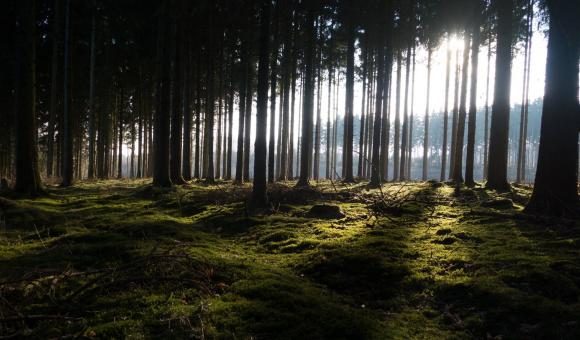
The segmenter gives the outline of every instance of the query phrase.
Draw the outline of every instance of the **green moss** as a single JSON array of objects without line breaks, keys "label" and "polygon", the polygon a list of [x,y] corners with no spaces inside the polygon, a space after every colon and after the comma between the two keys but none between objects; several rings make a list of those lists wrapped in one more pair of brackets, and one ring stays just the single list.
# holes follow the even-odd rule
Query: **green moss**
[{"label": "green moss", "polygon": [[[302,338],[331,339],[486,338],[580,338],[580,224],[574,221],[541,221],[521,215],[521,208],[530,193],[529,187],[517,187],[507,195],[499,195],[479,187],[454,192],[454,186],[436,183],[387,184],[381,190],[368,190],[363,182],[348,186],[321,181],[309,190],[294,189],[292,182],[277,184],[269,188],[274,210],[257,214],[248,210],[246,202],[250,187],[221,182],[212,187],[199,182],[170,189],[152,189],[147,181],[84,181],[71,188],[49,188],[49,196],[33,200],[0,200],[0,312],[4,315],[46,315],[66,318],[7,321],[0,325],[0,335],[20,334],[38,338],[72,336],[107,338],[234,338],[281,339]],[[304,214],[315,204],[337,204],[347,217],[340,220],[309,219]],[[371,203],[380,195],[399,202],[382,211]],[[515,204],[498,209],[480,206],[480,202],[509,199]]]}]

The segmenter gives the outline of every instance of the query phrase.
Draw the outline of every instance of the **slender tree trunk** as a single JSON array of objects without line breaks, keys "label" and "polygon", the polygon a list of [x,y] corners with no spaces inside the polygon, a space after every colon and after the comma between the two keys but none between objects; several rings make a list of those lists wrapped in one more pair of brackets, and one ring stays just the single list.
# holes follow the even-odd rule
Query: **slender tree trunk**
[{"label": "slender tree trunk", "polygon": [[314,25],[315,17],[314,8],[315,4],[311,1],[308,5],[305,27],[305,36],[306,42],[304,60],[304,78],[302,120],[302,133],[301,146],[300,169],[300,175],[297,186],[309,186],[309,176],[310,170],[309,163],[312,146],[312,134],[314,89],[314,76],[315,36]]},{"label": "slender tree trunk", "polygon": [[500,191],[509,190],[510,186],[507,180],[507,167],[508,147],[509,125],[510,101],[511,73],[512,45],[512,27],[513,9],[514,5],[513,0],[495,0],[497,11],[498,9],[498,35],[494,100],[491,123],[488,174],[487,188],[494,189]]},{"label": "slender tree trunk", "polygon": [[325,178],[330,180],[331,176],[331,154],[332,140],[331,133],[332,135],[331,125],[332,113],[331,115],[332,92],[333,75],[334,73],[332,64],[333,52],[333,42],[331,39],[329,50],[329,57],[330,61],[328,67],[328,76],[327,113],[326,136],[326,164],[325,166],[326,170],[326,174]]},{"label": "slender tree trunk", "polygon": [[[266,142],[268,115],[268,84],[269,42],[270,10],[271,0],[262,0],[262,5],[260,21],[259,54],[258,80],[257,89],[257,102],[256,129],[254,171],[252,198],[252,205],[259,207],[265,207],[267,203],[267,196],[266,159],[267,155]],[[275,110],[271,110],[271,120],[274,120],[274,116]],[[275,87],[275,80],[272,86]],[[270,129],[270,133],[275,132]],[[271,170],[273,177],[273,168]],[[272,147],[271,152],[274,152]]]},{"label": "slender tree trunk", "polygon": [[[477,101],[479,56],[480,38],[480,31],[479,20],[475,20],[475,24],[472,26],[473,31],[471,53],[471,69],[470,100],[468,126],[467,146],[466,155],[466,160],[465,181],[468,186],[475,186],[474,174],[475,152],[475,141],[477,113]],[[476,12],[474,16],[479,17],[480,13]]]},{"label": "slender tree trunk", "polygon": [[576,14],[580,12],[580,5],[576,2],[560,0],[548,1],[548,11],[550,15],[550,25],[546,74],[546,82],[541,129],[540,144],[534,189],[530,200],[526,208],[526,212],[563,216],[578,217],[578,141],[579,125],[578,114],[580,110],[578,99],[580,46],[578,33],[573,29],[577,22]]},{"label": "slender tree trunk", "polygon": [[157,57],[158,61],[157,80],[157,105],[154,116],[153,153],[153,158],[152,162],[153,170],[153,186],[160,187],[170,187],[172,184],[169,171],[170,147],[169,139],[170,137],[170,117],[169,113],[170,105],[170,72],[168,52],[169,26],[167,16],[169,15],[168,10],[168,3],[160,3],[161,15],[159,16],[158,45]]},{"label": "slender tree trunk", "polygon": [[426,106],[425,110],[424,125],[423,154],[422,173],[422,180],[426,181],[428,177],[428,166],[429,162],[428,158],[429,140],[429,125],[430,103],[431,77],[432,67],[432,57],[433,51],[431,46],[428,46],[427,72]]},{"label": "slender tree trunk", "polygon": [[123,133],[124,135],[123,126],[124,112],[125,104],[124,89],[125,88],[121,87],[120,92],[120,104],[118,110],[118,141],[117,145],[118,149],[117,156],[117,177],[118,179],[122,178],[123,158]]},{"label": "slender tree trunk", "polygon": [[38,165],[36,121],[36,93],[35,89],[36,75],[36,37],[35,0],[24,0],[18,4],[19,38],[18,45],[18,60],[16,104],[17,109],[15,130],[16,134],[16,147],[15,160],[16,178],[14,190],[20,194],[33,197],[42,194],[44,191],[42,187]]},{"label": "slender tree trunk", "polygon": [[400,118],[401,96],[402,67],[402,57],[401,52],[399,49],[397,52],[397,74],[396,97],[395,122],[394,133],[394,149],[393,172],[393,180],[398,182],[399,178],[399,173],[400,158],[399,154],[400,138]]},{"label": "slender tree trunk", "polygon": [[400,160],[399,177],[401,181],[407,180],[406,172],[407,152],[409,124],[408,108],[409,90],[410,81],[411,65],[411,45],[409,44],[407,48],[406,57],[406,72],[405,87],[404,102],[403,119],[403,123],[401,139],[400,156]]},{"label": "slender tree trunk", "polygon": [[[391,101],[391,92],[393,68],[393,58],[392,51],[387,51],[386,56],[386,69],[384,91],[383,122],[383,126],[381,132],[381,171],[382,181],[384,182],[388,181],[389,148],[390,142],[390,117],[391,109],[390,111]],[[390,48],[392,43],[392,20],[389,20],[389,28],[387,47]],[[392,7],[388,18],[393,17]]]},{"label": "slender tree trunk", "polygon": [[95,128],[94,96],[95,86],[95,68],[96,48],[95,44],[96,40],[96,4],[93,0],[93,6],[91,36],[90,64],[89,79],[89,99],[88,103],[89,125],[88,123],[89,133],[88,158],[88,178],[93,179],[95,175],[94,167],[95,163],[94,155],[95,149],[95,141],[96,137]]},{"label": "slender tree trunk", "polygon": [[446,70],[445,93],[444,107],[443,126],[443,140],[442,145],[441,168],[441,173],[440,180],[443,181],[446,179],[447,156],[448,140],[448,128],[449,106],[450,79],[451,75],[451,61],[452,51],[450,45],[449,36],[447,42],[448,46],[446,58]]},{"label": "slender tree trunk", "polygon": [[58,88],[59,70],[58,66],[60,37],[61,17],[61,6],[62,0],[55,0],[55,12],[52,27],[52,45],[51,84],[49,118],[47,134],[47,166],[46,164],[47,177],[52,178],[54,166],[54,142],[55,126],[57,118],[58,94]]},{"label": "slender tree trunk", "polygon": [[488,163],[489,139],[489,111],[490,107],[489,103],[490,85],[491,58],[492,54],[491,45],[491,33],[489,33],[488,44],[487,64],[486,79],[485,115],[484,120],[484,146],[483,175],[483,179],[487,179]]},{"label": "slender tree trunk", "polygon": [[452,178],[455,183],[463,183],[463,175],[462,171],[463,165],[463,151],[465,132],[465,127],[467,111],[467,87],[469,67],[470,45],[471,38],[469,32],[466,28],[464,35],[463,62],[462,71],[461,88],[459,112],[456,130],[455,147],[454,156]]},{"label": "slender tree trunk", "polygon": [[531,50],[531,45],[533,17],[533,8],[532,1],[530,0],[528,4],[527,32],[525,40],[525,50],[524,73],[524,77],[522,95],[522,100],[520,118],[519,141],[518,148],[516,183],[521,183],[525,178],[525,157],[526,151],[527,129],[527,118],[528,96],[529,86]]},{"label": "slender tree trunk", "polygon": [[250,166],[250,138],[251,136],[252,118],[253,90],[253,76],[255,65],[250,59],[248,66],[248,70],[246,84],[246,97],[245,120],[245,125],[244,148],[244,163],[243,179],[247,182],[250,178],[250,174],[249,170]]},{"label": "slender tree trunk", "polygon": [[[170,178],[173,184],[185,184],[182,174],[182,147],[182,106],[183,102],[182,91],[182,39],[181,25],[176,17],[175,20],[177,22],[172,25],[173,37],[171,51],[173,63],[171,73],[172,97],[170,147]],[[177,17],[177,12],[173,15]]]},{"label": "slender tree trunk", "polygon": [[244,132],[245,128],[244,124],[246,103],[246,84],[248,68],[248,59],[246,41],[242,41],[241,52],[240,72],[238,112],[238,123],[237,146],[237,154],[235,182],[239,184],[243,183],[243,171],[244,149]]},{"label": "slender tree trunk", "polygon": [[[280,3],[281,0],[277,0],[272,22],[273,40],[271,59],[270,88],[270,123],[269,130],[268,153],[268,182],[273,183],[275,179],[275,157],[276,151],[275,138],[276,118],[275,120],[276,104],[276,98],[278,70],[277,64],[278,60],[279,40],[279,34],[278,23]],[[264,68],[268,69],[267,64]],[[269,54],[269,50],[265,52]]]},{"label": "slender tree trunk", "polygon": [[367,89],[368,67],[369,61],[368,50],[368,46],[361,46],[362,52],[362,88],[361,113],[359,139],[359,152],[357,174],[359,178],[363,177],[364,150],[364,135],[365,137],[364,129],[366,122],[366,118],[365,111],[366,113],[365,100],[367,97]]},{"label": "slender tree trunk", "polygon": [[206,132],[204,136],[206,143],[207,150],[203,150],[207,157],[207,171],[204,175],[205,181],[208,183],[213,183],[215,179],[214,168],[214,122],[215,100],[214,75],[214,61],[216,48],[214,43],[219,35],[215,32],[213,27],[214,13],[214,8],[212,3],[209,9],[209,35],[207,51],[207,63],[208,67],[207,72],[207,95],[205,127]]},{"label": "slender tree trunk", "polygon": [[455,57],[455,77],[454,98],[451,127],[451,137],[450,154],[449,161],[450,165],[449,170],[449,178],[453,179],[454,172],[455,166],[455,156],[457,140],[457,130],[459,114],[459,99],[461,94],[460,91],[461,82],[460,78],[461,74],[460,55],[460,51],[457,49]]},{"label": "slender tree trunk", "polygon": [[228,99],[229,103],[228,106],[228,125],[227,148],[226,175],[225,179],[229,181],[232,177],[232,164],[233,142],[233,123],[234,101],[234,97],[233,74],[233,69],[234,63],[233,54],[232,54],[230,63],[229,88],[229,94]]},{"label": "slender tree trunk", "polygon": [[[282,66],[282,84],[283,88],[282,97],[282,123],[282,133],[281,140],[280,155],[279,180],[283,181],[288,179],[289,149],[289,140],[290,136],[289,129],[295,128],[289,123],[290,107],[290,95],[291,71],[292,55],[291,36],[292,22],[290,14],[286,15],[286,28],[283,33],[284,37],[284,42]],[[290,1],[286,0],[285,3],[285,8],[290,6]]]},{"label": "slender tree trunk", "polygon": [[185,56],[184,76],[184,80],[183,84],[184,88],[184,107],[183,124],[182,159],[182,178],[186,181],[190,181],[192,177],[191,159],[192,153],[192,108],[191,95],[192,91],[190,85],[193,81],[192,76],[192,67],[191,42],[190,38],[186,38],[186,44],[184,56]]},{"label": "slender tree trunk", "polygon": [[[320,164],[321,137],[321,87],[322,81],[321,77],[322,59],[322,51],[321,46],[319,46],[317,66],[317,109],[316,118],[315,139],[313,169],[313,179],[317,181],[319,180]],[[320,34],[320,22],[319,24],[319,36]]]},{"label": "slender tree trunk", "polygon": [[411,90],[410,116],[409,129],[409,135],[407,165],[407,178],[411,179],[412,156],[413,150],[413,140],[414,118],[414,108],[415,86],[416,64],[416,57],[415,46],[413,46],[412,58],[412,65],[413,65],[412,69]]},{"label": "slender tree trunk", "polygon": [[[373,127],[372,155],[371,162],[371,175],[370,186],[380,186],[382,180],[380,163],[381,137],[383,102],[386,106],[386,100],[383,96],[385,83],[384,81],[385,73],[385,43],[389,32],[387,31],[388,27],[386,23],[379,19],[379,31],[377,35],[377,72],[376,83],[375,106],[375,111]],[[387,11],[383,8],[387,4],[384,0],[379,6],[381,14]],[[390,16],[387,20],[391,20]]]},{"label": "slender tree trunk", "polygon": [[73,154],[71,118],[69,107],[70,102],[69,97],[69,80],[70,76],[69,61],[70,14],[70,0],[66,0],[65,11],[65,28],[64,51],[64,60],[63,71],[64,75],[63,96],[63,104],[62,151],[61,149],[62,154],[61,158],[62,166],[61,174],[62,178],[61,186],[66,187],[72,185],[73,177]]},{"label": "slender tree trunk", "polygon": [[[295,125],[294,121],[295,117],[296,87],[297,75],[297,50],[296,46],[293,46],[292,53],[292,65],[291,69],[292,74],[291,85],[291,93],[290,124],[290,133],[288,149],[288,155],[287,178],[291,180],[294,178],[294,138]],[[293,36],[295,36],[294,31],[293,27]]]},{"label": "slender tree trunk", "polygon": [[344,128],[345,134],[345,142],[343,150],[345,153],[345,162],[343,163],[344,171],[344,182],[349,183],[354,182],[353,171],[353,155],[354,107],[354,71],[355,65],[354,61],[355,57],[355,25],[352,18],[347,20],[347,25],[346,29],[347,33],[347,53],[346,57],[347,61],[346,78],[346,93],[345,116]]}]

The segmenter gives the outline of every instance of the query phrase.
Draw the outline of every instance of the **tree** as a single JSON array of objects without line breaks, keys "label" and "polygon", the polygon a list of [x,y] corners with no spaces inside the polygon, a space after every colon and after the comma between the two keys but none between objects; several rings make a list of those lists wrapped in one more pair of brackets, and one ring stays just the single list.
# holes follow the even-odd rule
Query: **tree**
[{"label": "tree", "polygon": [[471,39],[469,30],[465,28],[463,55],[463,61],[462,72],[460,101],[458,118],[457,122],[455,142],[454,146],[455,150],[453,153],[454,157],[453,165],[452,178],[455,183],[463,183],[463,177],[462,173],[463,163],[463,152],[465,132],[465,126],[467,110],[467,87],[469,67],[470,45]]},{"label": "tree", "polygon": [[312,152],[312,137],[313,111],[314,89],[314,62],[315,46],[314,15],[315,7],[314,2],[307,3],[307,10],[305,22],[305,34],[304,77],[305,77],[303,95],[303,105],[302,130],[300,164],[300,176],[296,186],[300,187],[309,186],[310,162],[310,156]]},{"label": "tree", "polygon": [[185,181],[182,175],[182,136],[183,116],[182,77],[183,72],[182,65],[182,26],[180,20],[179,13],[173,13],[175,23],[172,24],[172,40],[171,53],[172,57],[171,82],[172,89],[170,139],[170,178],[173,184],[184,184]]},{"label": "tree", "polygon": [[[355,44],[356,26],[353,18],[347,18],[346,21],[345,26],[347,36],[346,73],[346,94],[344,131],[345,139],[345,144],[343,150],[345,154],[345,161],[343,165],[344,169],[344,182],[349,183],[354,182],[353,171],[353,164],[354,112],[354,73],[355,65],[354,61],[355,53]],[[352,0],[346,0],[345,2],[347,5],[345,9],[352,9],[353,5]],[[345,16],[349,16],[350,14],[345,13]]]},{"label": "tree", "polygon": [[160,10],[157,49],[157,106],[155,112],[154,120],[153,163],[153,186],[160,187],[168,187],[172,186],[169,171],[169,155],[170,117],[169,113],[170,95],[170,71],[168,57],[169,26],[167,17],[168,13],[168,2],[160,3]]},{"label": "tree", "polygon": [[452,52],[450,44],[449,37],[448,37],[447,41],[446,66],[445,94],[444,105],[443,128],[442,154],[441,157],[441,169],[440,180],[443,181],[446,179],[446,175],[448,140],[448,128],[449,106],[450,79],[451,75],[451,60]]},{"label": "tree", "polygon": [[[375,113],[373,127],[373,134],[371,172],[371,177],[370,186],[380,186],[382,178],[380,170],[380,152],[382,119],[383,103],[386,105],[386,101],[383,97],[385,83],[384,78],[386,64],[385,55],[385,45],[388,34],[391,27],[380,18],[377,23],[378,28],[377,41],[377,71],[375,103]],[[390,15],[390,10],[386,11],[386,0],[382,0],[379,5],[378,12],[380,17],[385,17],[387,21],[394,19]]]},{"label": "tree", "polygon": [[[268,149],[268,182],[273,184],[275,177],[275,126],[276,118],[275,120],[276,102],[276,93],[278,72],[277,64],[278,60],[279,38],[278,20],[279,16],[280,0],[276,0],[276,7],[273,20],[272,19],[273,39],[271,59],[270,92],[270,123]],[[263,46],[260,46],[260,52],[262,52]],[[265,49],[269,49],[268,45]],[[269,54],[269,50],[265,52]]]},{"label": "tree", "polygon": [[525,209],[527,213],[539,213],[560,216],[578,216],[578,194],[577,190],[578,172],[578,142],[579,124],[578,116],[580,109],[578,99],[579,81],[580,37],[578,33],[580,28],[576,15],[580,12],[580,6],[577,2],[561,0],[546,0],[547,7],[550,18],[550,24],[546,73],[546,83],[542,115],[540,144],[534,189],[530,200]]},{"label": "tree", "polygon": [[23,0],[18,5],[18,32],[19,36],[18,47],[17,94],[17,109],[15,130],[16,134],[16,151],[15,156],[16,178],[14,190],[18,193],[27,196],[37,196],[45,192],[42,187],[38,165],[36,125],[36,92],[35,88],[36,76],[36,43],[35,0]]},{"label": "tree", "polygon": [[475,6],[475,10],[474,15],[475,19],[472,28],[471,67],[470,102],[468,120],[468,130],[466,156],[465,183],[469,186],[475,186],[474,174],[475,142],[477,106],[478,73],[479,59],[480,35],[479,19],[480,17],[481,6]]},{"label": "tree", "polygon": [[66,0],[65,11],[65,27],[64,50],[64,58],[63,75],[64,79],[63,84],[63,116],[62,121],[63,125],[62,130],[62,146],[61,155],[62,168],[61,173],[62,179],[61,186],[66,187],[72,185],[73,177],[73,161],[71,116],[70,112],[69,83],[70,72],[69,65],[69,53],[70,19],[70,0]]},{"label": "tree", "polygon": [[52,27],[52,42],[51,81],[49,119],[47,133],[47,163],[46,165],[47,177],[52,177],[54,166],[54,137],[57,114],[58,98],[57,98],[59,85],[58,81],[59,77],[58,74],[60,34],[62,10],[61,9],[62,0],[56,0],[54,6],[54,15]]},{"label": "tree", "polygon": [[424,120],[424,128],[423,151],[422,176],[422,180],[425,181],[428,175],[428,164],[429,132],[430,94],[431,85],[432,61],[433,48],[430,45],[426,48],[428,49],[427,54],[428,52],[427,66],[426,103],[425,113]]},{"label": "tree", "polygon": [[[257,87],[257,104],[256,127],[254,174],[252,196],[252,204],[257,207],[264,207],[267,203],[266,157],[267,157],[266,141],[268,114],[268,78],[269,48],[270,4],[271,0],[262,0],[260,23],[259,52],[258,82]],[[272,110],[270,119],[274,120],[274,110]]]},{"label": "tree", "polygon": [[510,186],[507,179],[508,137],[510,105],[511,71],[512,47],[512,27],[513,9],[514,5],[513,0],[494,0],[493,3],[496,7],[498,20],[497,37],[497,52],[495,76],[495,80],[494,101],[492,110],[491,123],[489,153],[488,178],[487,187],[494,190],[503,191],[509,190]]},{"label": "tree", "polygon": [[91,179],[95,177],[95,171],[94,167],[95,163],[94,156],[96,132],[95,127],[94,96],[95,98],[95,78],[96,40],[96,15],[97,9],[95,0],[93,0],[91,34],[91,40],[89,82],[89,99],[88,103],[89,119],[89,134],[88,157],[88,178]]}]

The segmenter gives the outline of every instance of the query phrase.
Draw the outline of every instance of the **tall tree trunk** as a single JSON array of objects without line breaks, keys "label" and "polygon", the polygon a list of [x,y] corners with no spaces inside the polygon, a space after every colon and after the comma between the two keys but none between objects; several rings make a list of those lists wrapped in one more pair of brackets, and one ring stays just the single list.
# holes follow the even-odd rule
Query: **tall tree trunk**
[{"label": "tall tree trunk", "polygon": [[416,64],[416,57],[415,46],[413,46],[412,59],[412,65],[411,90],[411,94],[410,113],[408,146],[407,167],[406,171],[408,179],[411,179],[412,153],[413,151],[413,140],[414,118],[414,108],[415,86]]},{"label": "tall tree trunk", "polygon": [[401,181],[405,181],[407,179],[406,172],[407,153],[409,122],[408,112],[409,94],[410,77],[411,69],[411,44],[409,43],[406,54],[406,69],[405,90],[404,99],[403,120],[403,124],[402,128],[400,154],[400,160],[399,177]]},{"label": "tall tree trunk", "polygon": [[484,125],[484,139],[483,172],[483,179],[487,179],[488,164],[489,138],[489,111],[490,107],[489,103],[490,85],[491,61],[492,52],[491,47],[491,31],[488,38],[488,46],[487,63],[486,80],[485,110]]},{"label": "tall tree trunk", "polygon": [[526,208],[526,212],[565,216],[578,217],[578,142],[579,124],[578,115],[580,108],[578,100],[579,82],[580,37],[573,27],[578,24],[576,15],[580,12],[580,5],[576,2],[560,0],[548,1],[548,9],[550,17],[550,25],[546,74],[546,83],[541,128],[540,145],[534,189],[530,200]]},{"label": "tall tree trunk", "polygon": [[[322,60],[322,49],[319,45],[317,66],[317,103],[316,124],[314,141],[315,141],[314,149],[313,172],[313,179],[317,181],[319,180],[320,164],[321,138],[321,94],[322,90],[321,86],[322,82],[321,76]],[[320,36],[320,23],[319,21],[318,36]]]},{"label": "tall tree trunk", "polygon": [[461,74],[460,55],[460,51],[457,49],[455,57],[455,75],[454,98],[453,109],[452,113],[451,132],[451,137],[450,154],[449,161],[450,165],[449,170],[449,178],[452,179],[454,174],[455,164],[455,155],[457,140],[457,130],[459,114],[459,104],[461,80],[460,79]]},{"label": "tall tree trunk", "polygon": [[333,74],[334,76],[333,65],[333,42],[331,39],[329,50],[328,78],[327,111],[326,137],[326,163],[325,167],[326,171],[326,179],[331,179],[331,154],[332,140],[331,133],[332,135],[331,125],[332,113],[331,115],[332,92]]},{"label": "tall tree trunk", "polygon": [[[270,90],[270,123],[269,130],[268,153],[268,182],[273,183],[275,179],[275,156],[276,152],[275,137],[276,117],[275,113],[276,109],[276,98],[278,70],[277,64],[278,60],[279,40],[279,27],[278,23],[280,3],[281,0],[277,0],[272,23],[273,39],[271,59]],[[267,64],[264,68],[268,69]],[[267,45],[266,48],[270,48]]]},{"label": "tall tree trunk", "polygon": [[184,90],[184,104],[182,154],[182,178],[186,181],[190,181],[192,178],[191,159],[192,153],[192,110],[191,93],[192,95],[191,85],[193,81],[191,42],[190,38],[186,38],[186,46],[184,55],[185,57],[184,64],[185,62],[184,73],[185,81],[183,82]]},{"label": "tall tree trunk", "polygon": [[213,183],[215,179],[214,176],[214,124],[215,99],[214,76],[214,61],[216,49],[214,43],[219,35],[214,30],[213,24],[214,18],[214,4],[211,4],[208,9],[209,13],[209,34],[207,50],[207,101],[206,106],[205,129],[204,139],[206,140],[206,146],[207,150],[204,150],[204,154],[207,155],[207,170],[204,174],[205,181],[208,183]]},{"label": "tall tree trunk", "polygon": [[173,184],[185,184],[182,174],[182,122],[182,106],[183,102],[182,91],[182,39],[181,25],[177,17],[178,13],[173,14],[175,22],[172,25],[172,42],[171,51],[173,64],[172,62],[171,76],[172,96],[170,139],[170,178]]},{"label": "tall tree trunk", "polygon": [[297,69],[297,51],[295,39],[294,28],[293,26],[292,36],[294,37],[293,42],[294,45],[292,49],[291,84],[291,93],[290,124],[290,133],[288,149],[288,154],[287,179],[294,179],[294,147],[295,115],[296,93]]},{"label": "tall tree trunk", "polygon": [[[390,111],[391,101],[391,92],[393,68],[393,58],[392,51],[388,50],[386,54],[385,71],[386,69],[385,77],[383,115],[383,124],[381,132],[381,171],[382,181],[384,182],[388,181],[389,148],[390,140],[390,117],[391,109]],[[392,38],[392,20],[389,20],[389,32],[387,36],[388,41],[387,46],[390,50],[393,39]],[[391,7],[389,18],[393,17],[392,7]]]},{"label": "tall tree trunk", "polygon": [[450,44],[450,39],[448,36],[447,41],[448,45],[446,59],[446,70],[445,93],[444,105],[443,128],[443,140],[442,145],[441,168],[441,173],[440,180],[443,181],[446,179],[447,156],[448,142],[448,134],[449,100],[450,85],[451,71],[451,62],[452,52]]},{"label": "tall tree trunk", "polygon": [[305,37],[304,74],[303,104],[302,115],[302,131],[301,146],[300,169],[300,175],[297,186],[309,186],[309,176],[310,170],[309,163],[312,146],[312,134],[314,89],[314,61],[315,49],[314,12],[314,2],[309,2],[305,25]]},{"label": "tall tree trunk", "polygon": [[36,93],[35,89],[36,75],[36,37],[35,0],[25,0],[18,3],[19,38],[18,55],[17,94],[16,105],[17,109],[15,130],[16,134],[16,149],[15,158],[16,178],[14,190],[18,193],[27,196],[37,196],[43,192],[38,165],[36,121]]},{"label": "tall tree trunk", "polygon": [[234,65],[233,51],[230,59],[230,63],[229,86],[228,84],[229,90],[228,102],[229,100],[228,109],[228,123],[227,146],[226,171],[226,175],[225,179],[229,181],[232,177],[232,170],[233,136],[233,123],[234,101],[233,71]]},{"label": "tall tree trunk", "polygon": [[[479,20],[475,20],[472,29],[473,29],[471,53],[471,69],[470,100],[468,126],[468,130],[466,156],[466,160],[465,181],[468,186],[475,186],[474,175],[475,149],[475,141],[477,113],[477,101],[479,56],[480,38],[480,31]],[[475,15],[478,19],[480,15],[480,8],[477,8]]]},{"label": "tall tree trunk", "polygon": [[[377,69],[375,103],[375,110],[373,126],[373,133],[371,167],[371,173],[370,186],[380,186],[382,181],[380,162],[381,140],[381,136],[383,105],[386,105],[386,98],[384,98],[384,89],[385,83],[384,79],[385,75],[385,45],[388,35],[390,34],[388,26],[383,20],[379,19],[378,21],[377,48],[377,61],[376,63]],[[379,7],[379,13],[386,13],[386,1],[382,1]],[[386,20],[392,20],[390,16]]]},{"label": "tall tree trunk", "polygon": [[246,44],[246,40],[243,40],[241,47],[240,77],[239,86],[238,117],[237,149],[235,182],[239,184],[243,183],[244,142],[245,120],[245,116],[247,84],[246,84],[248,68],[248,56]]},{"label": "tall tree trunk", "polygon": [[[289,123],[290,107],[290,93],[292,65],[292,53],[291,38],[292,20],[290,14],[286,14],[286,19],[285,30],[283,31],[284,41],[282,68],[282,84],[283,88],[282,99],[282,123],[281,149],[279,175],[279,180],[284,180],[288,179],[289,149],[289,140],[290,136],[289,129],[295,128]],[[285,3],[285,9],[289,9],[290,1],[286,0]]]},{"label": "tall tree trunk", "polygon": [[429,140],[429,125],[430,103],[431,77],[432,69],[432,58],[433,50],[431,46],[428,46],[427,73],[426,106],[425,110],[424,123],[423,153],[422,174],[422,179],[423,181],[427,180],[428,176],[428,166],[429,162],[428,158]]},{"label": "tall tree trunk", "polygon": [[58,69],[59,52],[61,19],[61,6],[62,0],[55,0],[55,12],[52,27],[52,44],[51,81],[49,118],[47,134],[47,165],[46,164],[47,177],[52,178],[54,166],[54,140],[55,128],[57,117],[59,67]]},{"label": "tall tree trunk", "polygon": [[157,63],[158,61],[157,78],[157,89],[156,93],[157,105],[154,116],[153,153],[153,158],[152,162],[153,170],[153,186],[160,187],[170,187],[172,184],[169,173],[170,147],[170,116],[169,112],[170,106],[170,69],[168,51],[169,30],[168,17],[168,3],[160,3],[161,13],[159,17]]},{"label": "tall tree trunk", "polygon": [[394,136],[394,149],[393,172],[393,180],[398,182],[400,171],[399,173],[400,157],[399,151],[400,141],[400,119],[401,97],[402,66],[402,57],[400,49],[397,52],[397,74],[396,97],[395,119]]},{"label": "tall tree trunk", "polygon": [[520,119],[519,139],[518,148],[516,179],[517,184],[521,182],[525,179],[525,161],[527,132],[527,114],[530,70],[532,34],[533,30],[532,26],[533,22],[533,8],[532,1],[528,0],[527,32],[525,40],[525,50],[524,73]]},{"label": "tall tree trunk", "polygon": [[344,126],[345,136],[345,142],[343,150],[345,153],[345,162],[343,163],[344,171],[344,182],[349,183],[354,182],[353,171],[353,155],[354,107],[354,72],[355,65],[354,61],[355,57],[355,42],[356,28],[352,18],[348,18],[346,29],[347,34],[346,77],[346,93],[345,116]]},{"label": "tall tree trunk", "polygon": [[[252,196],[252,205],[258,207],[265,207],[267,203],[267,196],[266,159],[267,155],[266,142],[268,115],[268,84],[269,40],[270,12],[271,0],[262,0],[260,23],[259,52],[259,63],[258,72],[257,95],[256,132],[255,147],[254,174]],[[271,110],[271,119],[274,120],[274,116],[275,110]],[[271,129],[270,133],[275,132]],[[273,168],[271,170],[273,177]],[[275,86],[275,82],[271,85]],[[271,152],[274,151],[272,147]]]},{"label": "tall tree trunk", "polygon": [[463,165],[463,151],[465,132],[465,127],[467,111],[467,87],[469,67],[470,45],[471,38],[470,35],[469,30],[466,29],[464,35],[463,61],[462,70],[461,88],[459,112],[456,130],[455,146],[452,177],[455,183],[463,183],[463,175],[462,171]]},{"label": "tall tree trunk", "polygon": [[247,182],[250,178],[250,147],[252,120],[252,108],[254,91],[253,90],[254,77],[253,74],[255,69],[255,65],[249,56],[248,64],[248,68],[246,84],[245,123],[244,148],[243,157],[244,155],[243,169],[244,167],[243,176],[243,180]]},{"label": "tall tree trunk", "polygon": [[123,137],[124,132],[123,129],[123,124],[125,104],[124,89],[121,84],[120,95],[120,104],[118,110],[118,141],[117,145],[118,149],[117,156],[117,177],[118,179],[122,178],[123,160]]},{"label": "tall tree trunk", "polygon": [[367,97],[367,83],[368,73],[369,55],[368,50],[369,52],[368,44],[363,45],[361,41],[362,57],[362,90],[361,111],[359,139],[359,145],[357,175],[359,178],[363,178],[364,151],[364,135],[365,137],[364,129],[366,122],[366,113],[365,100]]},{"label": "tall tree trunk", "polygon": [[70,76],[69,61],[70,14],[70,0],[66,0],[65,13],[65,28],[64,51],[64,60],[63,71],[64,75],[63,96],[63,120],[62,135],[62,157],[61,155],[62,169],[61,173],[62,179],[61,186],[66,187],[72,185],[73,177],[73,151],[72,138],[71,115],[69,111],[70,102],[69,97],[69,80]]},{"label": "tall tree trunk", "polygon": [[95,44],[96,42],[96,12],[97,10],[95,1],[93,1],[92,15],[91,36],[89,83],[89,99],[88,103],[89,125],[88,123],[89,133],[88,158],[88,178],[93,179],[95,175],[94,167],[95,163],[94,155],[95,149],[95,141],[96,137],[95,128],[94,95],[95,87],[95,70],[96,48]]},{"label": "tall tree trunk", "polygon": [[490,142],[488,173],[488,177],[487,188],[494,189],[500,191],[509,190],[510,186],[507,180],[507,167],[508,147],[511,79],[512,37],[513,0],[494,0],[498,13],[498,35],[494,99],[491,121]]}]

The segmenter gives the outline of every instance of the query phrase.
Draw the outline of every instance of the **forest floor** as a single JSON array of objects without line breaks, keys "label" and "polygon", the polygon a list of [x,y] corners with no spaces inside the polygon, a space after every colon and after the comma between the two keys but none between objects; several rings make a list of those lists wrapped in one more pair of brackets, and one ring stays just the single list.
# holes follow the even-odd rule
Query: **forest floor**
[{"label": "forest floor", "polygon": [[[222,182],[209,187],[201,182],[166,190],[152,189],[146,181],[86,181],[67,189],[49,187],[49,196],[32,200],[0,196],[0,336],[49,338],[72,337],[121,338],[317,339],[566,338],[580,338],[580,221],[538,218],[521,213],[531,189],[517,186],[512,192],[501,196],[481,188],[463,189],[458,195],[450,185],[434,182],[386,185],[380,190],[368,190],[362,183],[349,186],[322,181],[311,189],[293,189],[291,181],[270,187],[271,208],[267,211],[250,211],[246,203],[251,187]],[[341,211],[329,211],[313,205],[339,206]]]}]

